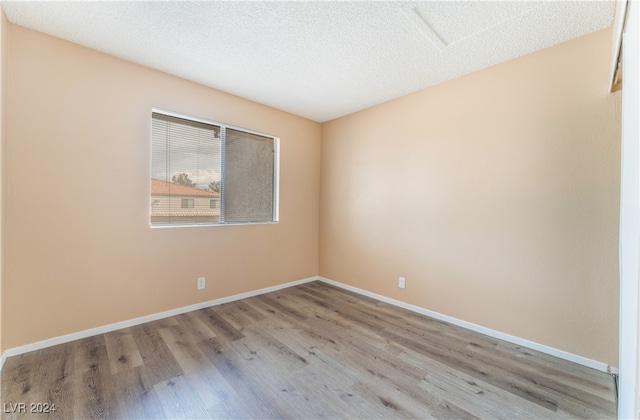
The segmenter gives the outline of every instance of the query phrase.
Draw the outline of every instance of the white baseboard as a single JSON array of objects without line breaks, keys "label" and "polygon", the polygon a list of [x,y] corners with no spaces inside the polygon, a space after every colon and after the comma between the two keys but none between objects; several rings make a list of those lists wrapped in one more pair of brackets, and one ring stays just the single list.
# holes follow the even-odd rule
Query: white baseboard
[{"label": "white baseboard", "polygon": [[68,342],[110,332],[125,328],[201,309],[251,297],[318,280],[317,276],[252,291],[199,303],[170,310],[115,323],[41,341],[5,350],[0,359],[0,368],[1,370],[6,358]]},{"label": "white baseboard", "polygon": [[492,337],[525,347],[585,366],[601,371],[611,373],[617,373],[618,369],[607,364],[534,342],[504,333],[488,328],[429,310],[365,290],[319,276],[319,280],[328,284],[370,297],[377,300],[415,312]]},{"label": "white baseboard", "polygon": [[607,364],[504,333],[410,304],[323,277],[311,277],[304,279],[230,296],[204,302],[115,323],[49,339],[5,350],[0,357],[0,371],[7,358],[13,356],[84,338],[106,333],[152,321],[234,301],[267,293],[302,284],[318,280],[377,300],[415,312],[489,336],[519,345],[566,360],[574,362],[603,372],[618,373],[618,369]]}]

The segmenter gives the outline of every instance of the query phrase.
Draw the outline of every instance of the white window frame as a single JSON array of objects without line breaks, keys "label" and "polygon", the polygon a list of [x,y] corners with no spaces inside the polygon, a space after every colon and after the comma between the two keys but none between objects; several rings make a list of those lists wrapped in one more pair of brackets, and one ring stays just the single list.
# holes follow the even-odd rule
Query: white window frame
[{"label": "white window frame", "polygon": [[[278,224],[280,220],[279,216],[280,176],[280,138],[273,135],[241,127],[191,115],[176,112],[156,107],[152,107],[150,116],[156,113],[168,116],[220,127],[222,129],[231,129],[246,132],[246,133],[273,139],[274,157],[273,201],[273,221],[239,222],[230,222],[222,221],[215,223],[182,223],[163,224],[157,223],[153,224],[149,217],[149,226],[154,229],[171,228],[194,227],[224,226],[245,225],[274,224]],[[150,157],[149,162],[151,166],[152,149],[151,132],[152,118],[149,118],[149,135]],[[221,188],[220,197],[218,204],[218,209],[223,213],[223,188]],[[148,198],[149,200],[147,208],[151,209],[151,191],[149,190]],[[224,159],[220,166],[222,170],[224,167]],[[148,173],[152,173],[150,167]]]}]

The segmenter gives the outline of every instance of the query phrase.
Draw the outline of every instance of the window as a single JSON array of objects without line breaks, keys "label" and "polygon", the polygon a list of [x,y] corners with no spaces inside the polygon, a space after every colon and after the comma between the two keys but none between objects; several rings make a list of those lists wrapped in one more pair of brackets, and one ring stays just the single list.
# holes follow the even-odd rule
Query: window
[{"label": "window", "polygon": [[278,138],[226,125],[171,113],[153,110],[152,115],[151,209],[150,216],[151,225],[180,225],[248,223],[265,223],[277,221],[277,190]]}]

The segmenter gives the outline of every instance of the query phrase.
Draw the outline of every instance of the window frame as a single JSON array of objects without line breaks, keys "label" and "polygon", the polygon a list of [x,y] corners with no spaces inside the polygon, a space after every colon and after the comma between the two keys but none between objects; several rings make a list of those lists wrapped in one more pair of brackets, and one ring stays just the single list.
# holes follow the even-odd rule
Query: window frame
[{"label": "window frame", "polygon": [[[154,113],[219,127],[222,130],[230,129],[240,131],[254,135],[273,139],[274,158],[273,163],[273,220],[267,221],[232,222],[222,221],[211,223],[152,223],[149,214],[148,219],[150,228],[170,228],[193,227],[225,226],[244,225],[273,224],[278,224],[280,220],[279,208],[280,186],[280,138],[274,135],[212,120],[152,106],[149,121],[149,168],[148,173],[151,174],[151,167],[153,152],[152,130],[153,118]],[[221,142],[221,182],[220,197],[218,200],[218,208],[221,214],[223,213],[222,205],[224,201],[223,197],[224,189],[224,142]],[[149,186],[148,203],[147,209],[150,209],[152,204],[151,189]]]},{"label": "window frame", "polygon": [[[194,209],[195,207],[195,198],[181,198],[181,209]],[[186,202],[186,207],[185,205]]]}]

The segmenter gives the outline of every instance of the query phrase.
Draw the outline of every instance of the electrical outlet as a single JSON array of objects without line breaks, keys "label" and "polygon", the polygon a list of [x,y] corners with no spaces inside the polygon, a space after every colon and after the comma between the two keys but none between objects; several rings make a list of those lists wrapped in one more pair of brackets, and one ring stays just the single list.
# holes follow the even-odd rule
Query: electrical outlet
[{"label": "electrical outlet", "polygon": [[205,277],[198,277],[197,280],[197,290],[200,290],[205,289]]},{"label": "electrical outlet", "polygon": [[398,287],[402,289],[405,289],[406,281],[404,277],[399,277],[398,283]]}]

